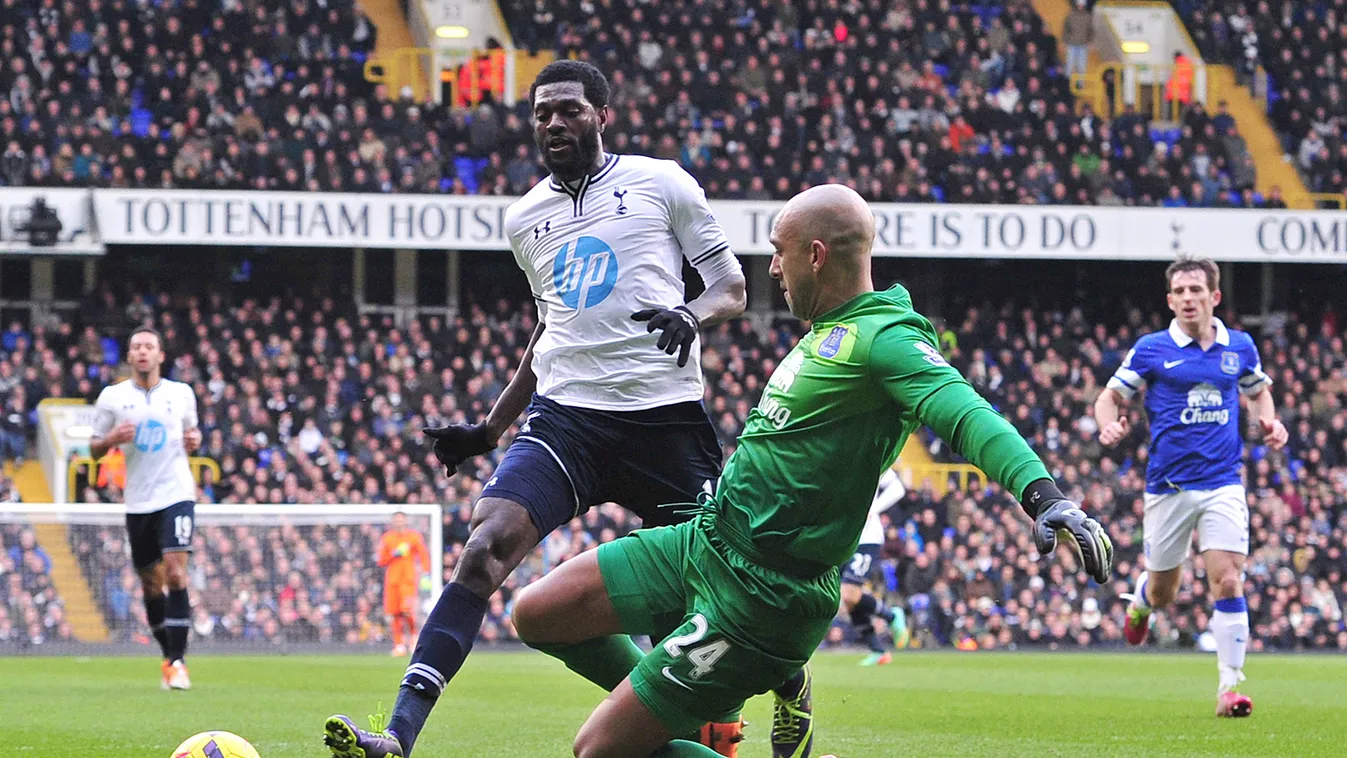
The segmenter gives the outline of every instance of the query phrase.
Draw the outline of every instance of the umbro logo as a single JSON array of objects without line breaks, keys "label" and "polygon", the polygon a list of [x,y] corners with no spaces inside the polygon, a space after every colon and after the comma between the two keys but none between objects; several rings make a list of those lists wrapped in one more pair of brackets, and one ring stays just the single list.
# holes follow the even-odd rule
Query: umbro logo
[{"label": "umbro logo", "polygon": [[547,221],[542,224],[535,226],[534,230],[535,240],[539,239],[542,234],[550,232],[550,221]]}]

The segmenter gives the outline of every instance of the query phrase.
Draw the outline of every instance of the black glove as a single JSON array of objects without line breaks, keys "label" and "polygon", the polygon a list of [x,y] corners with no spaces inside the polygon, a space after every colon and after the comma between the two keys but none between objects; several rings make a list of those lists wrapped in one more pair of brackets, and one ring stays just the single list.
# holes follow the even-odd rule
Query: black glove
[{"label": "black glove", "polygon": [[1055,550],[1059,534],[1065,539],[1073,539],[1084,568],[1098,583],[1103,584],[1111,577],[1114,549],[1110,539],[1100,523],[1083,512],[1077,504],[1068,500],[1051,479],[1041,479],[1031,484],[1025,491],[1022,506],[1034,520],[1034,539],[1039,555],[1049,555]]},{"label": "black glove", "polygon": [[496,446],[489,440],[485,424],[468,425],[458,424],[444,427],[426,428],[422,430],[423,434],[434,441],[433,448],[436,457],[446,468],[447,474],[452,477],[460,465],[469,458],[492,451]]},{"label": "black glove", "polygon": [[699,319],[685,306],[678,306],[671,309],[647,309],[635,312],[630,316],[634,321],[647,321],[647,331],[652,332],[661,328],[662,332],[656,347],[671,355],[680,350],[677,364],[680,368],[687,364],[691,350],[699,329]]}]

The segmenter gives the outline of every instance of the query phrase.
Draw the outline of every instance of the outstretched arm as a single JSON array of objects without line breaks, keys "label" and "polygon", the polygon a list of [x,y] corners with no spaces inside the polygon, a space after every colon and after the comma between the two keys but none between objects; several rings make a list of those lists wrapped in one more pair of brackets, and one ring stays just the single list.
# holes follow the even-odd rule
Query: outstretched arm
[{"label": "outstretched arm", "polygon": [[532,367],[534,348],[545,327],[540,318],[514,376],[496,401],[485,421],[474,424],[457,424],[444,427],[430,428],[422,430],[433,442],[433,452],[451,477],[461,464],[468,459],[494,450],[504,432],[528,405],[537,384],[537,379]]},{"label": "outstretched arm", "polygon": [[1008,421],[992,408],[955,369],[951,368],[935,346],[920,330],[905,325],[888,329],[873,341],[870,366],[893,400],[950,443],[952,448],[1010,491],[1034,523],[1034,540],[1040,556],[1054,551],[1059,534],[1072,540],[1088,573],[1098,582],[1105,582],[1111,575],[1113,546],[1102,526],[1064,496],[1040,459]]}]

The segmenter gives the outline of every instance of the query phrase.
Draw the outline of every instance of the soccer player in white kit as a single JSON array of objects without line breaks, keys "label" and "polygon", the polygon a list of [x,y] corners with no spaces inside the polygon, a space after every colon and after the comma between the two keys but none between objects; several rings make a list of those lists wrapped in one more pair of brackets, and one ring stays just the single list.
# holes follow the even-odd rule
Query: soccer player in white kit
[{"label": "soccer player in white kit", "polygon": [[[646,527],[686,521],[687,511],[656,507],[669,502],[691,503],[718,480],[722,455],[714,429],[701,403],[704,393],[698,337],[700,327],[741,315],[745,306],[745,279],[698,182],[674,162],[603,152],[601,134],[609,119],[607,78],[590,64],[562,59],[542,69],[531,90],[536,143],[551,174],[507,210],[504,227],[516,260],[529,282],[541,317],[516,373],[482,423],[425,430],[451,476],[464,460],[493,450],[508,427],[527,409],[526,421],[475,505],[470,534],[451,579],[423,626],[385,732],[360,731],[346,716],[333,716],[325,723],[325,742],[336,758],[380,758],[409,755],[436,700],[469,654],[490,597],[542,538],[596,504],[615,501],[640,515]],[[642,655],[628,637],[594,641],[568,653],[566,665],[610,690],[628,675]],[[740,720],[727,714],[728,738],[704,728],[702,738],[733,755]],[[695,267],[705,284],[704,294],[685,304],[683,261]],[[791,700],[809,696],[803,672],[788,695]],[[669,618],[670,631],[683,620]]]},{"label": "soccer player in white kit", "polygon": [[198,426],[197,398],[189,385],[163,378],[160,371],[165,358],[161,336],[151,328],[139,328],[129,336],[128,357],[133,377],[103,389],[96,402],[91,454],[97,460],[118,446],[125,454],[127,471],[125,492],[126,520],[133,565],[141,580],[147,620],[162,652],[161,685],[164,689],[185,690],[191,686],[185,659],[190,621],[190,606],[187,588],[187,566],[192,540],[197,489],[187,458],[200,447],[202,436]]},{"label": "soccer player in white kit", "polygon": [[1237,690],[1243,674],[1249,627],[1246,601],[1243,596],[1243,572],[1248,550],[1248,507],[1242,479],[1242,449],[1239,395],[1244,395],[1260,427],[1264,443],[1275,450],[1285,446],[1289,434],[1275,412],[1270,379],[1263,371],[1256,346],[1249,334],[1227,328],[1213,313],[1221,298],[1217,264],[1207,259],[1182,258],[1167,268],[1168,304],[1176,316],[1167,330],[1140,337],[1095,403],[1100,443],[1113,447],[1128,435],[1129,423],[1119,408],[1144,388],[1151,442],[1146,481],[1143,524],[1146,571],[1139,578],[1129,606],[1125,635],[1129,644],[1138,645],[1146,639],[1151,611],[1169,606],[1176,595],[1195,529],[1214,603],[1211,630],[1216,641],[1219,674],[1216,715],[1230,717],[1249,716],[1253,701]]},{"label": "soccer player in white kit", "polygon": [[864,590],[875,561],[881,554],[884,541],[884,532],[881,515],[899,502],[906,495],[906,488],[897,473],[891,469],[882,475],[855,553],[850,561],[841,569],[841,612],[848,616],[858,637],[872,651],[860,664],[866,667],[889,664],[892,660],[892,654],[879,638],[873,624],[875,618],[883,619],[893,632],[896,644],[904,631],[905,619],[902,609],[889,606],[881,599]]}]

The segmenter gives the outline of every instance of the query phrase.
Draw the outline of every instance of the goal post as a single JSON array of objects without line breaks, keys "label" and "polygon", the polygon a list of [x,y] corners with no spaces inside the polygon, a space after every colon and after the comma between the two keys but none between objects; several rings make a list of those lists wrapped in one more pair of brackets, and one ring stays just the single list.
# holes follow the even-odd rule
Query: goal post
[{"label": "goal post", "polygon": [[[368,647],[385,652],[389,632],[384,610],[384,570],[377,565],[378,544],[397,512],[405,513],[408,527],[423,535],[430,566],[419,587],[418,624],[442,590],[444,563],[442,508],[436,504],[198,504],[195,511],[189,579],[193,610],[193,643],[209,650],[252,649],[307,645]],[[52,651],[86,648],[82,643],[155,644],[148,636],[139,581],[131,565],[124,506],[117,504],[54,504],[0,503],[0,562],[8,558],[23,577],[20,587],[6,585],[1,591],[22,596],[9,602],[19,618],[9,618],[19,648]]]}]

